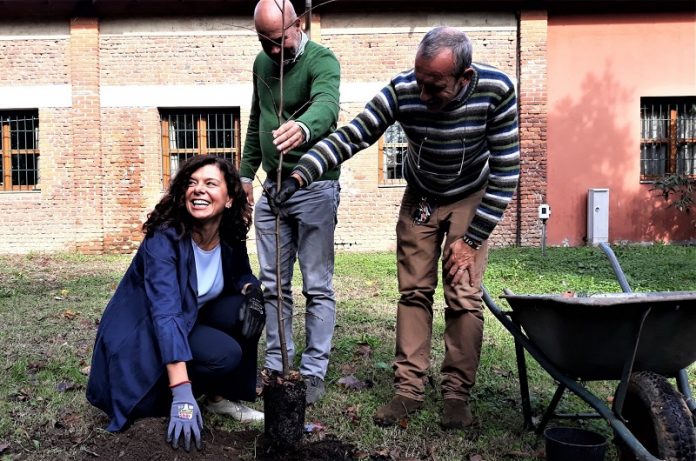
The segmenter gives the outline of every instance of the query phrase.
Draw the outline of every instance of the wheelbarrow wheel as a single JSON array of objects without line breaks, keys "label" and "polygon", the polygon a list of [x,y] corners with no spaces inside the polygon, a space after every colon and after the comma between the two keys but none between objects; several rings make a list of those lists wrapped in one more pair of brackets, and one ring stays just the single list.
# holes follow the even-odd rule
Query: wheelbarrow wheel
[{"label": "wheelbarrow wheel", "polygon": [[[628,428],[650,453],[663,460],[696,461],[696,433],[691,414],[681,394],[677,392],[664,376],[651,372],[638,372],[631,376],[622,412]],[[636,458],[632,450],[621,440],[617,441],[621,461],[635,460]]]}]

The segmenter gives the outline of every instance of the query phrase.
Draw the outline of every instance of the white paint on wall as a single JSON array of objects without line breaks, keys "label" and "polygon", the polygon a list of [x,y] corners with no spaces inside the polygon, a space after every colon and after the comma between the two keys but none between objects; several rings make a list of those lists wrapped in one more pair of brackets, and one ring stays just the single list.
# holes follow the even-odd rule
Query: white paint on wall
[{"label": "white paint on wall", "polygon": [[[252,83],[240,83],[236,84],[212,85],[135,85],[105,86],[100,89],[101,107],[247,107],[251,104],[252,92]],[[71,85],[59,85],[11,86],[0,86],[0,109],[18,109],[52,107],[71,107],[73,93]],[[372,99],[388,82],[386,80],[371,82],[343,82],[340,87],[340,104],[356,103],[363,104]]]},{"label": "white paint on wall", "polygon": [[[246,107],[250,106],[253,91],[251,83],[240,83],[236,84],[212,85],[139,85],[105,86],[101,88],[101,107]],[[388,82],[388,80],[371,82],[342,82],[340,86],[340,104],[356,103],[364,104],[373,98]]]},{"label": "white paint on wall", "polygon": [[115,36],[188,36],[193,35],[197,36],[224,35],[256,35],[252,17],[221,17],[215,18],[198,17],[194,18],[152,18],[130,19],[105,19],[100,24],[100,35],[104,37]]},{"label": "white paint on wall", "polygon": [[139,85],[105,86],[101,88],[101,107],[219,107],[246,106],[250,105],[252,96],[252,82],[243,84],[207,85]]},{"label": "white paint on wall", "polygon": [[365,103],[373,98],[389,81],[379,81],[377,82],[359,82],[341,83],[340,88],[340,100],[342,104],[347,103]]},{"label": "white paint on wall", "polygon": [[23,86],[0,86],[0,107],[4,109],[28,109],[55,107],[71,107],[72,103],[72,90],[71,85],[66,84],[62,85],[45,85]]},{"label": "white paint on wall", "polygon": [[465,31],[486,30],[516,30],[517,22],[514,13],[502,12],[498,13],[490,12],[473,13],[459,12],[426,13],[420,12],[369,12],[359,15],[344,13],[322,15],[321,35],[396,34],[412,33],[422,35],[434,27],[442,25],[456,27]]},{"label": "white paint on wall", "polygon": [[0,41],[15,40],[42,40],[65,39],[69,38],[69,25],[68,21],[29,22],[20,21],[14,22],[0,23]]},{"label": "white paint on wall", "polygon": [[[251,102],[253,88],[251,83],[241,83],[237,84],[211,85],[137,85],[105,86],[101,88],[101,107],[184,107],[249,106]],[[365,103],[378,93],[388,81],[380,82],[360,82],[342,83],[340,87],[340,104],[351,103]]]}]

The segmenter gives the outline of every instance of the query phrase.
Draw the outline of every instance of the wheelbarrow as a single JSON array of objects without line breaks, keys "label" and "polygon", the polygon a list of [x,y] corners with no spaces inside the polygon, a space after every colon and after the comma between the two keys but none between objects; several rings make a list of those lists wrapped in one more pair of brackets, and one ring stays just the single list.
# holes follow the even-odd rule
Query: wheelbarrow
[{"label": "wheelbarrow", "polygon": [[[527,429],[533,428],[525,352],[529,353],[559,385],[535,430],[540,434],[552,418],[579,419],[604,418],[613,431],[622,460],[656,461],[660,459],[696,460],[696,434],[693,421],[696,410],[685,369],[696,360],[696,292],[667,292],[633,293],[611,248],[605,244],[599,245],[608,257],[623,293],[582,296],[546,295],[518,295],[505,290],[504,296],[513,311],[502,311],[483,287],[483,301],[492,313],[514,337],[524,423]],[[556,412],[556,408],[567,389],[593,408],[594,412],[569,414]],[[618,381],[611,407],[588,389],[585,383],[598,380]],[[679,393],[674,389],[668,378],[675,378]]]}]

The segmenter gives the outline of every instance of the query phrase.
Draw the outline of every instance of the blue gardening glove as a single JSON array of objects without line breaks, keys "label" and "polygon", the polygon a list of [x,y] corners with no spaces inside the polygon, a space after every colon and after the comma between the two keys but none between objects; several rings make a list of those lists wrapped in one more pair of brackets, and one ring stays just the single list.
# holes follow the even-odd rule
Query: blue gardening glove
[{"label": "blue gardening glove", "polygon": [[201,431],[203,424],[201,413],[197,403],[192,393],[192,388],[190,383],[183,383],[171,388],[173,397],[170,414],[170,420],[167,432],[166,441],[171,444],[174,449],[178,448],[180,436],[183,434],[184,440],[184,447],[187,452],[190,451],[191,443],[191,435],[193,434],[195,444],[197,449],[201,450]]},{"label": "blue gardening glove", "polygon": [[270,186],[267,192],[269,206],[273,214],[277,216],[277,215],[281,214],[283,208],[292,195],[300,189],[300,184],[298,178],[291,176],[284,180],[283,180],[278,191],[276,191],[275,185]]},{"label": "blue gardening glove", "polygon": [[262,291],[259,286],[251,285],[247,290],[244,301],[240,309],[239,319],[242,323],[242,335],[248,339],[258,339],[265,325],[266,316],[264,306],[264,299]]}]

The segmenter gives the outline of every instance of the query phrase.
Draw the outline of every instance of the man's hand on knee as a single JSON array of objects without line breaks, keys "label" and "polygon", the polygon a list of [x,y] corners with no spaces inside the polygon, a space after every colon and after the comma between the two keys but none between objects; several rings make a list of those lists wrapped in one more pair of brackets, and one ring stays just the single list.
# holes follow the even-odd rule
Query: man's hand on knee
[{"label": "man's hand on knee", "polygon": [[475,262],[478,251],[460,239],[456,239],[445,252],[445,273],[450,285],[455,286],[468,280],[470,286],[475,287],[481,284],[480,276],[475,269]]}]

